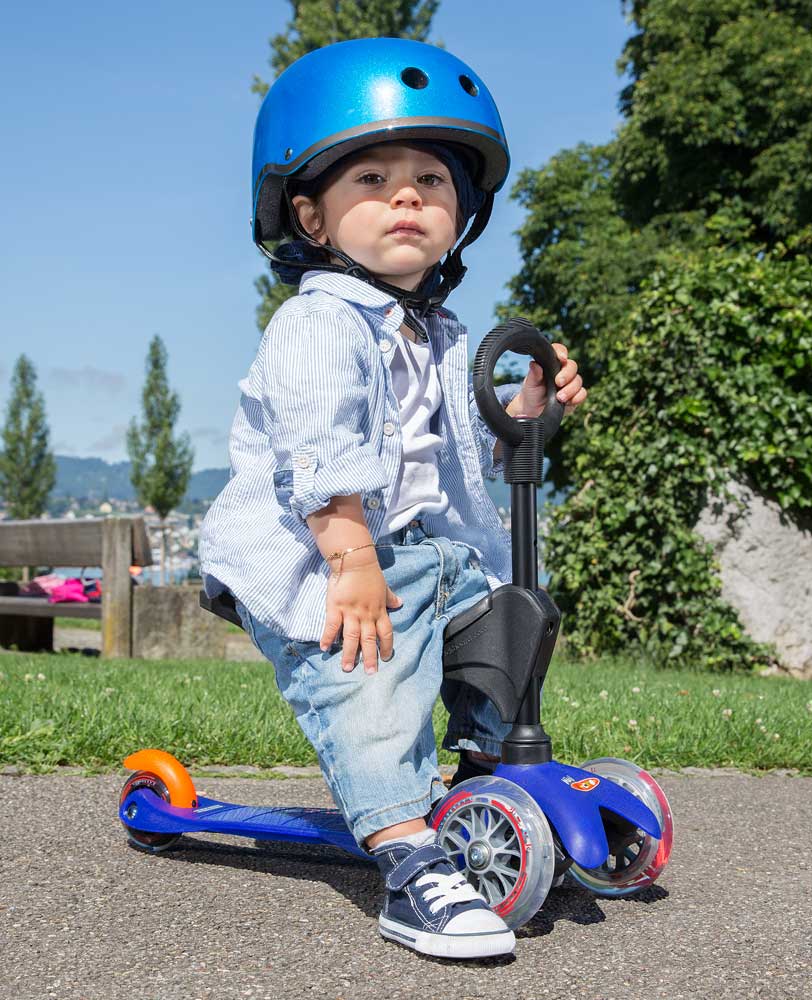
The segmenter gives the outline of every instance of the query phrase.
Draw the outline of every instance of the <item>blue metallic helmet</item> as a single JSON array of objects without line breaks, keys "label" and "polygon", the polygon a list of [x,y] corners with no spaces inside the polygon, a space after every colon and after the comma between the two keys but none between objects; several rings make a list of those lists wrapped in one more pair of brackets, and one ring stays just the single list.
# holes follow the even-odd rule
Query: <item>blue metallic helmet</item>
[{"label": "blue metallic helmet", "polygon": [[461,243],[449,254],[426,285],[411,294],[384,284],[339,250],[329,249],[344,265],[318,263],[320,269],[345,271],[385,289],[419,314],[435,310],[466,272],[460,261],[461,250],[480,235],[490,216],[494,193],[503,186],[509,169],[509,152],[499,112],[485,84],[464,62],[437,46],[400,38],[372,38],[341,42],[310,52],[291,65],[277,78],[262,103],[255,126],[252,175],[253,193],[252,233],[255,244],[275,263],[304,268],[314,266],[307,253],[278,256],[276,244],[285,237],[298,237],[298,244],[323,249],[305,234],[292,207],[289,181],[299,185],[314,181],[340,159],[361,148],[387,141],[407,141],[445,145],[463,158],[476,194],[474,221]]}]

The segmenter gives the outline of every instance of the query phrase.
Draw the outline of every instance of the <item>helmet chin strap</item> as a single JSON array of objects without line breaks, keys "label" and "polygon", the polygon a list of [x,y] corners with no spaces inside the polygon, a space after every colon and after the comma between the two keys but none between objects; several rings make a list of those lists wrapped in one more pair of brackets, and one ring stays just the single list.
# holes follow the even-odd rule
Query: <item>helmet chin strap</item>
[{"label": "helmet chin strap", "polygon": [[[308,234],[302,227],[290,196],[286,178],[283,189],[291,225],[295,235],[314,248],[327,252],[341,260],[343,264],[318,263],[317,269],[350,275],[372,285],[394,298],[404,310],[404,322],[423,342],[428,339],[420,323],[426,316],[436,312],[448,296],[461,282],[467,270],[461,259],[462,250],[477,239],[488,223],[493,205],[494,197],[492,192],[487,195],[482,206],[476,214],[470,228],[459,245],[448,253],[440,265],[441,283],[430,296],[407,290],[383,281],[341,250],[333,246],[326,247]],[[314,263],[278,258],[275,253],[261,246],[262,251],[270,260],[282,263],[288,267],[297,267],[303,271],[314,269]]]}]

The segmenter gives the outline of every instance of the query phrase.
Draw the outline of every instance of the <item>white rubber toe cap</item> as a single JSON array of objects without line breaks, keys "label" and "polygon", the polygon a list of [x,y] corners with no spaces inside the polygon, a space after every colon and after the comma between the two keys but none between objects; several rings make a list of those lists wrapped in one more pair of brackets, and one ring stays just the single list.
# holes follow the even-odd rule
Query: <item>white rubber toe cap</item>
[{"label": "white rubber toe cap", "polygon": [[483,907],[483,908],[468,910],[453,917],[445,926],[444,931],[450,934],[467,934],[494,933],[502,931],[508,931],[507,925],[496,913]]}]

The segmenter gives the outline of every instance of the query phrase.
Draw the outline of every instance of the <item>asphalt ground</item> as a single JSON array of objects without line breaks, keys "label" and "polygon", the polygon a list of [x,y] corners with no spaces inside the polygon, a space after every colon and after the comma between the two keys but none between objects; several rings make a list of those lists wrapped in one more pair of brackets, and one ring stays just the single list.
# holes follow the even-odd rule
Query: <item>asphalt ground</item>
[{"label": "asphalt ground", "polygon": [[[553,890],[539,913],[518,932],[513,958],[460,962],[426,958],[380,938],[376,924],[383,891],[376,869],[337,851],[282,844],[260,849],[251,840],[212,834],[185,837],[171,853],[150,857],[130,847],[116,814],[121,775],[0,776],[0,998],[11,1000],[171,1000],[324,998],[330,1000],[445,998],[632,1000],[668,998],[809,1000],[812,986],[812,778],[773,775],[756,777],[730,772],[659,774],[675,816],[675,844],[670,864],[657,883],[632,900],[597,899],[578,886]],[[198,776],[195,785],[206,796],[248,804],[331,805],[320,777],[265,780]]]}]

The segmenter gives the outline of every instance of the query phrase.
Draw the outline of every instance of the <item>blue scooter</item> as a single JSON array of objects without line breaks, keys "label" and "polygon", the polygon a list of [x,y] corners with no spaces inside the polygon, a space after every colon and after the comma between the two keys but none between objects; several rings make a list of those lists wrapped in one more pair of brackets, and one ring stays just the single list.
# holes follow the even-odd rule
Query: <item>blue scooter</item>
[{"label": "blue scooter", "polygon": [[[513,582],[490,593],[447,625],[444,635],[443,676],[472,685],[493,700],[504,723],[512,724],[493,775],[471,778],[455,786],[436,806],[429,821],[452,861],[512,929],[528,921],[542,905],[552,885],[570,878],[599,896],[626,897],[652,884],[667,864],[672,847],[673,821],[666,795],[652,776],[630,761],[609,757],[594,758],[577,767],[553,761],[551,742],[540,723],[541,691],[558,634],[561,614],[545,591],[538,589],[537,566],[536,489],[542,484],[543,449],[559,428],[564,408],[552,393],[541,417],[513,419],[502,407],[493,389],[493,372],[500,357],[507,351],[530,355],[542,366],[547,386],[552,386],[560,365],[548,340],[526,320],[515,318],[489,332],[478,349],[473,370],[474,393],[482,418],[504,445],[504,480],[511,485]],[[370,861],[372,857],[358,846],[338,809],[242,806],[200,796],[183,764],[163,750],[147,749],[128,756],[123,765],[133,771],[120,794],[119,817],[133,846],[151,853],[169,850],[185,832],[217,832],[260,839],[335,846]],[[240,626],[241,622],[230,594],[212,600],[201,591],[200,606]]]}]

